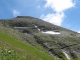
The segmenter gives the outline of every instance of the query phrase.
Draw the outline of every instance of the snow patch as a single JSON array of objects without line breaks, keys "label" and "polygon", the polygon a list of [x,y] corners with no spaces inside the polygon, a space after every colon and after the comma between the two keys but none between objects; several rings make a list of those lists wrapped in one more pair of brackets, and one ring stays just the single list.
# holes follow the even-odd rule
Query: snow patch
[{"label": "snow patch", "polygon": [[40,31],[39,27],[38,30],[39,31]]},{"label": "snow patch", "polygon": [[37,26],[34,27],[37,28]]},{"label": "snow patch", "polygon": [[70,56],[68,55],[66,51],[63,50],[63,54],[64,53],[68,60],[70,60]]},{"label": "snow patch", "polygon": [[43,32],[42,30],[42,33],[51,34],[60,34],[60,32],[49,31]]},{"label": "snow patch", "polygon": [[34,27],[38,29],[39,32],[41,30],[36,26]]}]

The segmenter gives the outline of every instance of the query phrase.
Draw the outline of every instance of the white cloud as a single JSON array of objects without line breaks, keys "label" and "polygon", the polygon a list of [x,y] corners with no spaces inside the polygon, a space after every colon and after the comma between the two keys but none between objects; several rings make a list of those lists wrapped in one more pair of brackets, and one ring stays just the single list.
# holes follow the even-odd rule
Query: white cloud
[{"label": "white cloud", "polygon": [[60,26],[62,22],[63,18],[64,20],[63,16],[64,18],[64,13],[58,13],[54,14],[49,14],[45,16],[43,14],[41,18],[44,20],[54,24]]},{"label": "white cloud", "polygon": [[46,2],[45,7],[50,7],[57,12],[61,12],[72,7],[74,7],[75,3],[74,4],[73,0],[46,0],[47,4]]},{"label": "white cloud", "polygon": [[65,16],[64,11],[75,6],[75,2],[74,4],[73,0],[44,0],[46,1],[45,8],[51,8],[54,12],[55,10],[55,13],[51,13],[50,15],[50,13],[45,16],[42,17],[43,20],[47,21],[56,25],[57,25],[61,26],[61,22],[62,23]]},{"label": "white cloud", "polygon": [[80,31],[77,32],[80,33]]},{"label": "white cloud", "polygon": [[20,16],[20,12],[16,10],[12,10],[14,17],[18,16],[19,14]]}]

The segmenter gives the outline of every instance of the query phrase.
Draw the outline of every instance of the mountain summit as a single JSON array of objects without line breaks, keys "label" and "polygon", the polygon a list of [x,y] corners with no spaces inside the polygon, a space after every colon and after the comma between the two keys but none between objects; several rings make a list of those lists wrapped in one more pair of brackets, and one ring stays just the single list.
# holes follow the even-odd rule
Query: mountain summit
[{"label": "mountain summit", "polygon": [[[17,56],[18,58],[19,56],[20,60],[24,59],[25,60],[80,60],[80,34],[76,32],[66,29],[62,27],[58,26],[55,25],[44,21],[40,19],[28,16],[17,16],[16,18],[10,19],[0,20],[0,40],[1,48],[4,52],[3,56],[1,56],[0,58],[0,59],[4,60],[3,59],[5,57],[6,60],[7,58],[11,60],[12,59],[14,59],[15,58],[16,60],[18,59]],[[17,52],[7,53],[5,52],[7,51],[3,48],[5,47],[5,48],[10,47],[8,48]],[[13,56],[13,58],[11,57],[12,55],[10,57],[10,53],[11,54],[14,54]],[[8,56],[5,56],[5,53],[8,55]],[[21,54],[18,52],[22,52]],[[1,51],[0,54],[2,54]],[[16,56],[15,54],[13,53],[16,53]],[[3,57],[2,59],[1,57]],[[23,54],[24,53],[26,54]],[[24,57],[21,57],[22,56]],[[27,58],[24,58],[25,57]]]}]

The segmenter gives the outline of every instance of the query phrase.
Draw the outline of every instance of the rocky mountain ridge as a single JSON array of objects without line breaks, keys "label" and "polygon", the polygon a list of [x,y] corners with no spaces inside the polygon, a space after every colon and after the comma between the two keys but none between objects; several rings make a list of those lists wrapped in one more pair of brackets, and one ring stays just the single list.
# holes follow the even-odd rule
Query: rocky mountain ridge
[{"label": "rocky mountain ridge", "polygon": [[21,33],[25,35],[26,36],[32,40],[25,40],[27,39],[23,37],[25,36],[19,38],[21,38],[21,39],[27,42],[34,47],[37,48],[35,44],[32,42],[34,42],[40,45],[48,51],[51,55],[56,57],[62,60],[64,60],[68,59],[68,60],[72,59],[77,60],[80,56],[80,34],[76,32],[66,29],[62,27],[58,26],[55,25],[44,21],[40,19],[28,16],[17,16],[17,17],[12,19],[6,20],[0,20],[0,23],[3,27],[8,28],[12,28],[10,29],[16,30]]}]

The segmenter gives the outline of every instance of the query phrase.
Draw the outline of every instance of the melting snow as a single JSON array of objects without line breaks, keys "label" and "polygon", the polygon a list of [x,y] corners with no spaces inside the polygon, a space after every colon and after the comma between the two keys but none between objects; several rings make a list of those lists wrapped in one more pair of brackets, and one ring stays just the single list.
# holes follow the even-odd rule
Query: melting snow
[{"label": "melting snow", "polygon": [[34,27],[38,29],[39,32],[41,30],[36,26]]},{"label": "melting snow", "polygon": [[41,33],[52,34],[61,34],[59,32],[49,31],[45,31],[47,32],[43,32]]},{"label": "melting snow", "polygon": [[38,27],[36,26],[35,26],[36,28]]},{"label": "melting snow", "polygon": [[39,31],[40,31],[39,27],[38,30]]},{"label": "melting snow", "polygon": [[63,50],[63,52],[68,59],[69,60],[70,60],[70,56],[66,53],[67,52]]},{"label": "melting snow", "polygon": [[[60,34],[60,32],[49,31],[43,32],[42,30],[42,33],[51,34]],[[37,28],[39,32],[41,30],[37,27],[39,26],[35,26],[35,28]]]}]

